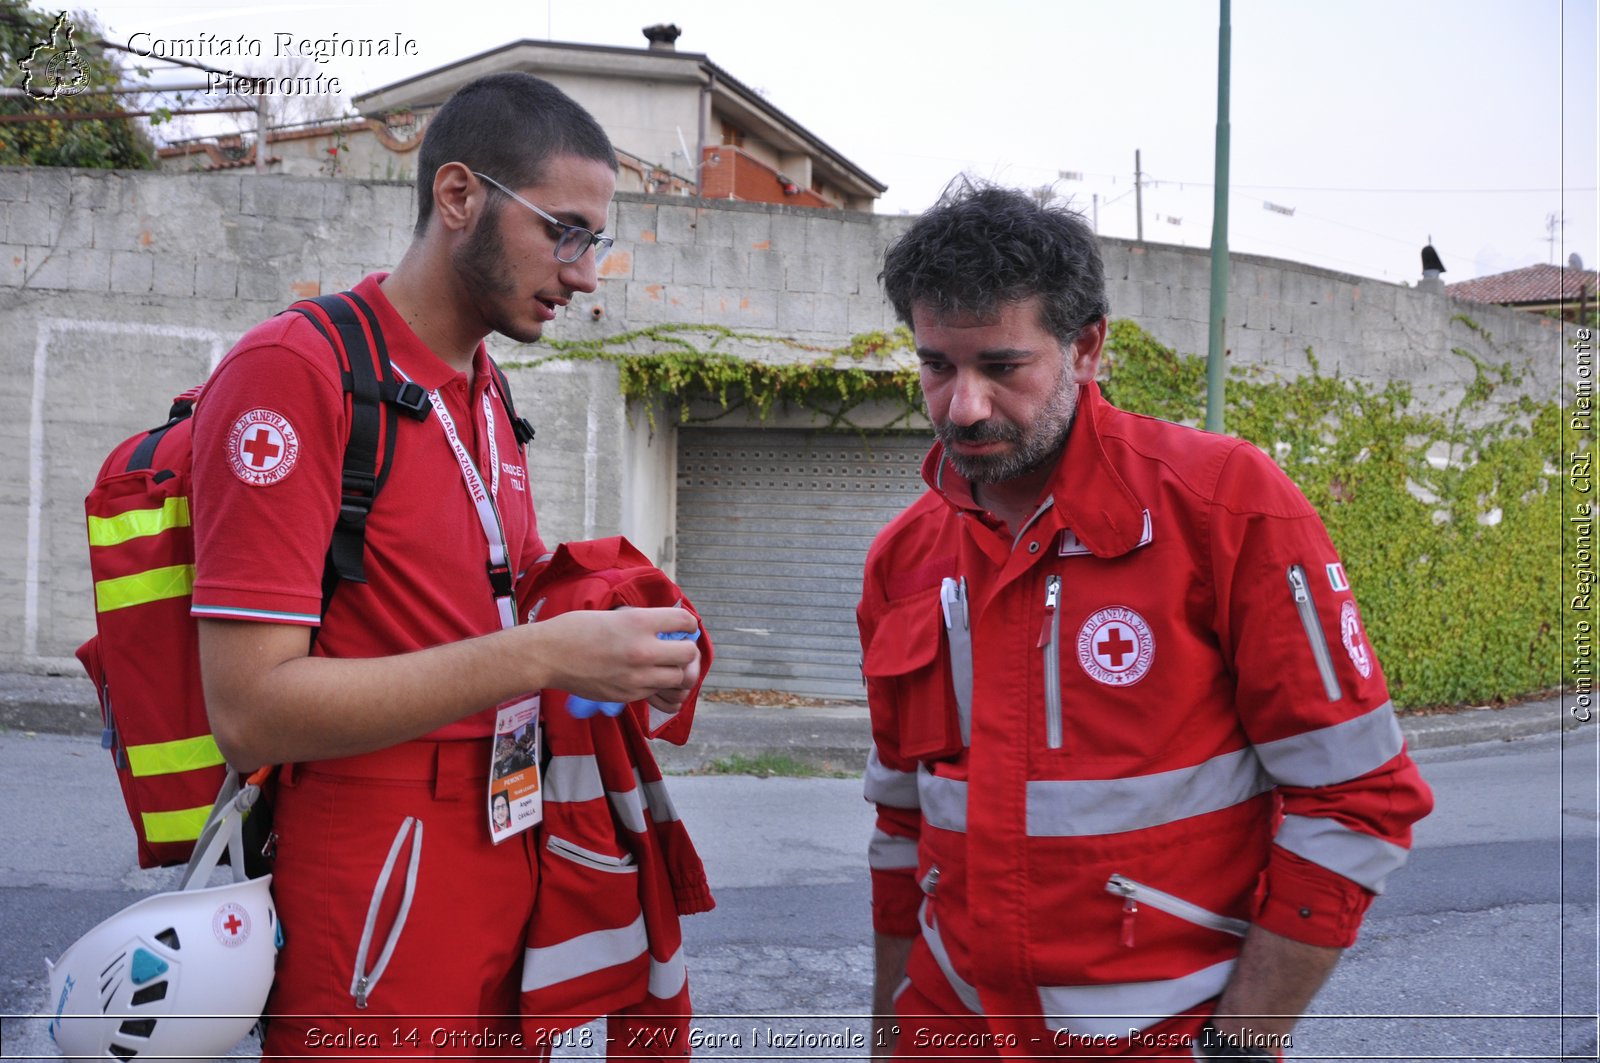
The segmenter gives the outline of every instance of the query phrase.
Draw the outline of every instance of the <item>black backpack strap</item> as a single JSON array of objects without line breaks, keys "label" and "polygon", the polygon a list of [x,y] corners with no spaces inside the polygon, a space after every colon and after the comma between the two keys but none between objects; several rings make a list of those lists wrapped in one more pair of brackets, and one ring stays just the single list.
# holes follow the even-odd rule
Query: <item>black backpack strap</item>
[{"label": "black backpack strap", "polygon": [[[366,520],[391,468],[399,413],[421,421],[432,411],[424,390],[417,384],[394,377],[385,342],[372,309],[353,292],[320,296],[306,301],[317,305],[333,329],[331,333],[317,316],[301,304],[289,308],[307,318],[324,335],[340,359],[342,385],[351,398],[351,424],[342,465],[340,509],[334,525],[323,582],[324,612],[340,579],[364,583],[364,543]],[[385,449],[380,463],[378,451],[380,436]],[[368,329],[374,339],[369,346]]]},{"label": "black backpack strap", "polygon": [[[329,565],[340,579],[366,583],[364,572],[364,540],[366,521],[378,492],[380,420],[384,415],[378,372],[362,324],[351,305],[337,294],[316,298],[340,335],[347,370],[351,373],[351,424],[342,467],[340,506],[329,549]],[[386,428],[392,442],[393,424]]]},{"label": "black backpack strap", "polygon": [[535,437],[535,430],[530,421],[517,414],[505,374],[491,359],[489,363],[495,378],[497,388],[520,448],[524,450]]},{"label": "black backpack strap", "polygon": [[[149,431],[130,456],[125,471],[142,471],[152,467],[156,450],[164,436],[174,427],[192,415],[195,402],[190,398],[179,398],[170,408],[167,422]],[[165,478],[158,475],[157,480]]]}]

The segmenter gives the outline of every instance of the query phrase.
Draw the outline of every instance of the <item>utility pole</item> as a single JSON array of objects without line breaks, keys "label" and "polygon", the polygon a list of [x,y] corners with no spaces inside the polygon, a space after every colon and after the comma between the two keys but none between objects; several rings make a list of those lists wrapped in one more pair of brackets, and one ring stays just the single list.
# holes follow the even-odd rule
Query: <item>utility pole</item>
[{"label": "utility pole", "polygon": [[1207,374],[1207,430],[1220,433],[1224,430],[1223,406],[1225,383],[1224,349],[1229,276],[1228,219],[1229,151],[1230,147],[1229,92],[1231,37],[1230,0],[1220,0],[1220,12],[1213,224],[1210,291],[1210,311]]},{"label": "utility pole", "polygon": [[1093,231],[1098,234],[1098,215],[1099,197],[1098,193],[1092,193],[1093,223]]},{"label": "utility pole", "polygon": [[267,95],[260,90],[264,87],[258,82],[256,86],[256,137],[254,171],[258,175],[267,173],[267,150],[268,124]]},{"label": "utility pole", "polygon": [[1141,151],[1136,148],[1135,160],[1136,227],[1137,239],[1141,244],[1143,240],[1142,182],[1141,159]]}]

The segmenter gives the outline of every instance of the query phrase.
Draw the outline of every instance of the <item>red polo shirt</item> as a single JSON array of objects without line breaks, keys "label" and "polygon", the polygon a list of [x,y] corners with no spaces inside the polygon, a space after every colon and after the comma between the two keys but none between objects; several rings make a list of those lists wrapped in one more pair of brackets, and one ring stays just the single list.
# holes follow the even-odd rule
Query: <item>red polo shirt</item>
[{"label": "red polo shirt", "polygon": [[[487,574],[488,549],[484,531],[439,417],[399,419],[392,470],[366,524],[365,585],[341,581],[324,618],[320,617],[324,564],[338,507],[343,456],[350,423],[338,359],[321,333],[300,314],[283,313],[257,326],[242,338],[211,376],[195,414],[193,515],[197,557],[192,613],[197,617],[322,626],[313,653],[342,658],[389,656],[492,632],[501,626]],[[520,576],[545,550],[537,532],[529,478],[481,343],[475,355],[472,382],[439,359],[413,332],[378,287],[385,274],[373,274],[354,289],[377,314],[392,364],[406,377],[440,396],[498,509],[512,568]],[[492,709],[439,729],[432,738],[465,738],[492,734]]]}]

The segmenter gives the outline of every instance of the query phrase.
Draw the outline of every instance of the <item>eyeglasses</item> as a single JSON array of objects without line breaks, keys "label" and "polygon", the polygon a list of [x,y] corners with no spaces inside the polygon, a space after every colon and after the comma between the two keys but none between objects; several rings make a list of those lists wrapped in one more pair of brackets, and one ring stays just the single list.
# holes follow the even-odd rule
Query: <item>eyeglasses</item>
[{"label": "eyeglasses", "polygon": [[603,261],[615,241],[612,237],[599,235],[585,228],[562,222],[492,178],[473,170],[475,176],[491,185],[537,215],[560,233],[555,246],[555,258],[562,263],[574,263],[593,245],[596,265]]}]

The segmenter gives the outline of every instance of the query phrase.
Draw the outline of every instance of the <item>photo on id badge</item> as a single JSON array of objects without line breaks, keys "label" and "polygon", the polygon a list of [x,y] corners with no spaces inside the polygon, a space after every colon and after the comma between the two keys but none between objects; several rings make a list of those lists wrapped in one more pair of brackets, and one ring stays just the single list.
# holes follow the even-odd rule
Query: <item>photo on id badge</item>
[{"label": "photo on id badge", "polygon": [[498,843],[538,823],[542,817],[542,795],[540,781],[540,733],[538,724],[539,698],[533,697],[500,707],[496,715],[494,750],[488,789],[488,823],[492,841]]}]

